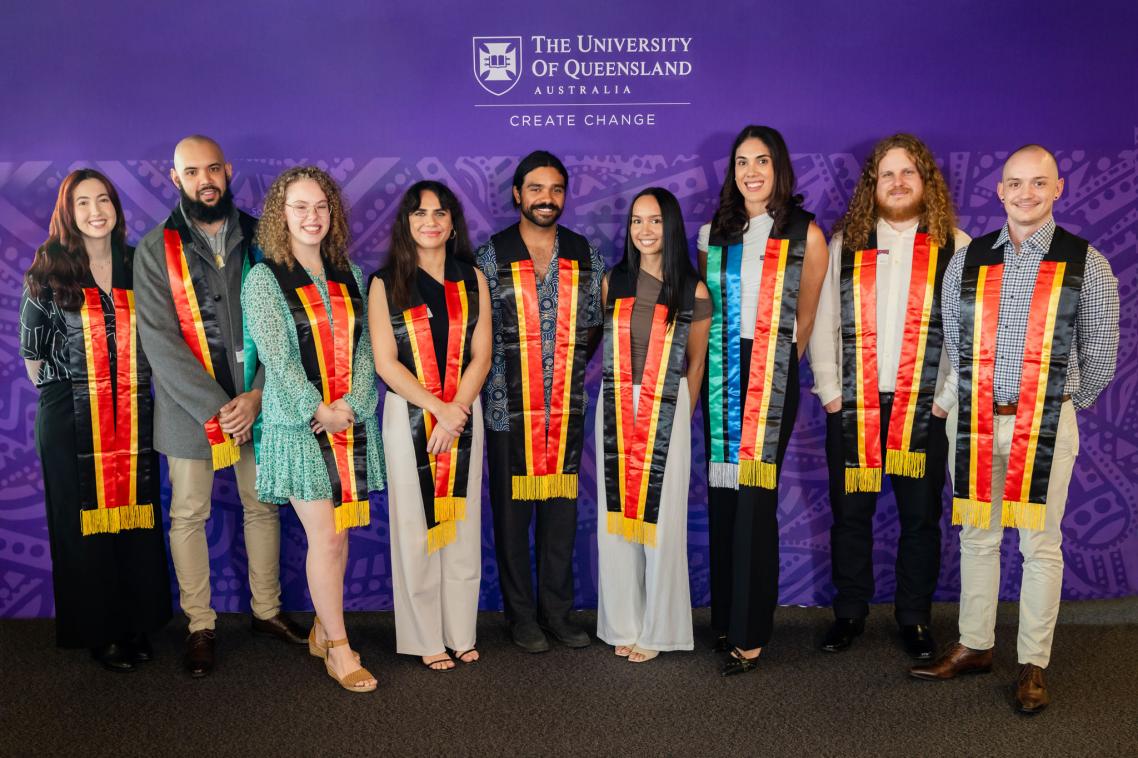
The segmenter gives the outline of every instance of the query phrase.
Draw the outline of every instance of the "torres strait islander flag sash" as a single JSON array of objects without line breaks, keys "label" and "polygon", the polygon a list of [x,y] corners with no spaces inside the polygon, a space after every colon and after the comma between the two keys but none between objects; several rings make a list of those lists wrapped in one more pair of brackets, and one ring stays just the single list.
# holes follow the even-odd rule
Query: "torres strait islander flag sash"
[{"label": "torres strait islander flag sash", "polygon": [[[796,208],[787,221],[783,236],[770,235],[763,256],[755,324],[741,325],[741,273],[743,250],[742,240],[709,242],[706,258],[706,281],[712,301],[707,380],[709,429],[709,486],[736,489],[741,485],[769,489],[777,489],[777,448],[786,393],[798,388],[786,388],[790,362],[799,358],[791,354],[797,301],[808,228],[814,215]],[[745,398],[742,389],[740,341],[745,335],[753,339]]]},{"label": "torres strait islander flag sash", "polygon": [[[196,255],[187,255],[185,249],[191,242],[189,229],[181,219],[181,211],[174,211],[167,220],[164,229],[164,245],[169,284],[182,335],[191,352],[209,374],[231,398],[237,396],[228,362],[228,352],[224,342],[202,263]],[[240,448],[232,437],[222,430],[218,418],[214,416],[205,422],[204,429],[211,451],[214,470],[232,466],[240,457]]]},{"label": "torres strait islander flag sash", "polygon": [[626,267],[617,267],[610,276],[605,320],[603,384],[604,422],[604,468],[608,531],[630,541],[654,547],[664,475],[694,304],[695,280],[686,284],[683,308],[669,324],[666,303],[655,303],[638,401],[635,403],[631,343],[631,325],[637,282]]},{"label": "torres strait islander flag sash", "polygon": [[113,334],[108,333],[100,292],[92,281],[83,290],[83,299],[78,312],[65,315],[76,427],[80,494],[81,532],[86,535],[155,527],[154,505],[149,501],[155,491],[152,446],[152,403],[149,368],[140,348],[130,271],[125,262],[115,261],[111,296],[114,312]]},{"label": "torres strait islander flag sash", "polygon": [[931,412],[943,342],[939,300],[940,285],[953,249],[951,236],[947,243],[948,255],[922,228],[915,235],[898,371],[884,454],[881,448],[881,413],[878,387],[877,348],[877,262],[876,231],[871,232],[865,250],[842,249],[840,288],[842,309],[842,420],[845,455],[845,492],[879,492],[883,473],[916,478],[924,477]]},{"label": "torres strait islander flag sash", "polygon": [[500,327],[505,349],[513,498],[527,500],[578,497],[578,473],[583,436],[585,405],[584,377],[588,343],[587,302],[592,272],[587,239],[562,227],[557,227],[558,253],[550,264],[557,267],[557,305],[551,391],[547,404],[545,396],[540,309],[533,261],[522,240],[517,224],[492,237],[498,264],[498,296],[501,300]]},{"label": "torres strait islander flag sash", "polygon": [[[1057,227],[1050,248],[1041,261],[1031,301],[1024,346],[1021,379],[1005,481],[1001,515],[1002,526],[1039,530],[1044,527],[1047,490],[1088,246],[1088,242]],[[1003,269],[1003,248],[993,248],[999,232],[973,240],[967,249],[961,284],[959,415],[952,523],[990,528],[994,434],[994,369]]]},{"label": "torres strait islander flag sash", "polygon": [[[444,289],[447,312],[447,343],[445,367],[438,366],[430,321],[431,315],[416,287],[410,287],[411,307],[400,311],[389,303],[391,321],[400,361],[430,393],[446,402],[454,401],[464,372],[470,361],[472,340],[479,313],[479,289],[474,267],[447,255],[444,272]],[[457,521],[465,519],[468,478],[471,464],[472,428],[468,423],[448,451],[436,455],[426,452],[436,421],[432,414],[408,401],[408,413],[427,528],[427,553],[432,553],[455,541]]]},{"label": "torres strait islander flag sash", "polygon": [[[324,403],[329,404],[351,392],[355,351],[362,332],[363,301],[352,270],[339,271],[328,262],[324,262],[330,306],[326,307],[318,288],[300,265],[289,266],[265,259],[263,263],[273,272],[288,305],[295,324],[302,363],[309,381],[319,392]],[[367,482],[367,439],[365,422],[358,418],[357,423],[340,432],[316,434],[329,477],[337,532],[352,527],[369,525],[370,515]]]}]

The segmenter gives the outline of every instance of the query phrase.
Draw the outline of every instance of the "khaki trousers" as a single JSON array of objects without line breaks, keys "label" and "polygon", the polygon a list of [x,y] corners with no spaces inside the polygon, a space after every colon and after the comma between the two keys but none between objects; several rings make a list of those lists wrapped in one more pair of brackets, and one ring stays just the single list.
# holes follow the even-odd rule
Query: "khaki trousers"
[{"label": "khaki trousers", "polygon": [[[1020,664],[1031,663],[1042,668],[1048,666],[1059,605],[1063,574],[1062,536],[1061,525],[1074,464],[1079,448],[1079,436],[1073,404],[1069,400],[1062,405],[1047,493],[1044,530],[1019,529],[1019,548],[1023,558],[1023,573],[1019,600],[1018,659]],[[997,606],[1000,583],[1000,549],[1004,530],[1001,526],[1001,508],[1015,416],[995,416],[996,443],[993,458],[993,492],[990,528],[963,526],[960,538],[961,562],[961,590],[959,624],[961,644],[978,651],[994,648]]]},{"label": "khaki trousers", "polygon": [[[172,490],[170,509],[170,550],[178,582],[181,607],[188,619],[190,632],[215,628],[216,614],[210,603],[210,555],[204,526],[211,513],[214,474],[211,461],[168,457],[168,467]],[[258,619],[272,618],[280,612],[280,532],[279,507],[259,500],[255,489],[256,469],[252,446],[242,447],[241,457],[234,467],[237,488],[244,511],[244,532],[253,614]]]}]

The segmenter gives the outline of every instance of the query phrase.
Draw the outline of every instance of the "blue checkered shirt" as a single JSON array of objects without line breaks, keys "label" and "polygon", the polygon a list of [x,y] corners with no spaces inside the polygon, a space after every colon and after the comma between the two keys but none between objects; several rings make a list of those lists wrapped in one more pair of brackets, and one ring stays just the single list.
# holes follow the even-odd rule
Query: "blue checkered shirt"
[{"label": "blue checkered shirt", "polygon": [[[1065,390],[1078,410],[1090,407],[1115,374],[1119,332],[1119,302],[1117,281],[1106,258],[1092,246],[1088,248],[1083,281],[1078,302],[1071,354],[1075,359],[1069,362]],[[994,401],[1000,404],[1013,404],[1018,400],[1023,353],[1030,303],[1041,260],[1050,248],[1056,226],[1053,218],[1023,242],[1018,254],[1011,240],[1006,222],[993,247],[1003,247],[1004,265],[1001,289],[994,378]],[[966,248],[961,248],[950,261],[942,287],[942,302],[945,342],[953,368],[958,373],[960,356],[960,287]]]},{"label": "blue checkered shirt", "polygon": [[[491,239],[476,251],[476,261],[486,278],[492,305],[493,335],[492,361],[487,379],[483,388],[482,407],[486,428],[491,431],[504,432],[509,430],[505,353],[505,347],[501,329],[501,300],[498,296],[498,264],[493,242]],[[558,268],[557,263],[559,243],[555,240],[552,258],[544,279],[537,279],[537,285],[541,330],[544,393],[547,414],[552,390],[557,308],[558,304]],[[590,327],[601,326],[603,317],[601,298],[601,288],[604,271],[604,262],[596,248],[590,244],[590,262],[593,272],[584,306],[585,325]]]}]

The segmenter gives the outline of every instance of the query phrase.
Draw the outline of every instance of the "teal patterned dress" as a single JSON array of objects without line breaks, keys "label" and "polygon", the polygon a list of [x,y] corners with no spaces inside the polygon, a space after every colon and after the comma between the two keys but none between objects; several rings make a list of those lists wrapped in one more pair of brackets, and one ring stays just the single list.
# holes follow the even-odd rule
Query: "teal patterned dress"
[{"label": "teal patterned dress", "polygon": [[[245,323],[266,372],[262,400],[262,436],[257,464],[256,489],[264,502],[287,504],[290,498],[305,500],[331,499],[332,491],[326,467],[316,438],[308,425],[322,399],[318,390],[308,381],[302,364],[294,321],[276,278],[266,265],[258,264],[251,269],[243,285],[241,297]],[[361,336],[353,358],[352,392],[345,396],[358,421],[362,419],[366,425],[368,491],[384,489],[382,444],[376,416],[377,398],[373,355],[366,317],[366,289],[360,269],[353,263],[350,268],[364,299]],[[332,319],[326,278],[321,275],[311,276]]]}]

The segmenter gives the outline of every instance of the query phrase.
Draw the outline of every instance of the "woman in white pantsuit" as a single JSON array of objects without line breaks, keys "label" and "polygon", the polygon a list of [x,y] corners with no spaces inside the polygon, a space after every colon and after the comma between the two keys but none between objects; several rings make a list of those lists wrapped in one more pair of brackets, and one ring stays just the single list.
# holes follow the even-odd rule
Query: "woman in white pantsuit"
[{"label": "woman in white pantsuit", "polygon": [[605,278],[603,298],[606,305],[603,381],[596,423],[599,580],[597,637],[614,646],[616,654],[638,664],[653,659],[662,651],[689,650],[693,647],[690,593],[687,564],[687,529],[692,407],[700,389],[711,313],[709,294],[690,261],[680,208],[672,193],[660,188],[647,188],[634,199],[629,215],[624,258]]},{"label": "woman in white pantsuit", "polygon": [[483,441],[483,426],[478,396],[489,368],[491,352],[490,302],[485,279],[473,264],[461,204],[444,184],[423,180],[406,190],[397,213],[388,266],[371,279],[369,313],[377,373],[387,386],[382,425],[387,472],[397,653],[419,656],[424,666],[436,671],[452,670],[458,661],[471,664],[480,658],[475,646],[481,570],[480,505]]}]

